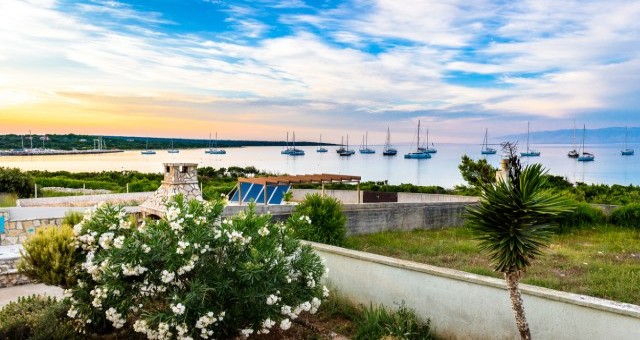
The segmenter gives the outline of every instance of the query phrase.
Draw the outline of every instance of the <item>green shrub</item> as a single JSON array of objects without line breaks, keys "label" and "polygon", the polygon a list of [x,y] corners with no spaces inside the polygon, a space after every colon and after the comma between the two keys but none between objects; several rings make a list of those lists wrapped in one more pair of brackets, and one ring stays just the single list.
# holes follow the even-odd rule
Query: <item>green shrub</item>
[{"label": "green shrub", "polygon": [[18,198],[16,194],[11,193],[7,194],[0,193],[0,207],[14,207],[16,206],[16,202]]},{"label": "green shrub", "polygon": [[356,332],[355,339],[382,339],[388,337],[395,339],[432,339],[433,337],[430,332],[430,322],[424,324],[418,321],[414,311],[407,308],[403,302],[395,313],[389,311],[382,305],[375,307],[371,305],[362,309],[361,315],[356,319]]},{"label": "green shrub", "polygon": [[73,267],[75,264],[75,245],[73,232],[72,228],[67,225],[61,227],[51,226],[38,228],[35,234],[28,238],[23,245],[22,256],[18,264],[18,269],[23,273],[33,280],[47,284],[66,288],[72,285],[75,281],[73,271]]},{"label": "green shrub", "polygon": [[628,227],[636,228],[640,229],[640,203],[633,203],[631,204],[625,205],[617,208],[611,213],[610,218],[611,223],[621,226]]},{"label": "green shrub", "polygon": [[15,302],[11,302],[5,306],[0,311],[0,339],[30,339],[34,340],[39,339],[45,340],[46,339],[58,340],[67,339],[82,339],[68,322],[65,315],[67,311],[65,306],[61,303],[50,297],[33,295],[26,297],[21,297]]},{"label": "green shrub", "polygon": [[0,167],[0,193],[12,193],[17,195],[22,198],[29,197],[34,193],[34,182],[31,176],[16,168],[8,168]]},{"label": "green shrub", "polygon": [[557,223],[558,225],[557,232],[562,233],[567,232],[571,230],[594,226],[606,222],[606,216],[603,210],[590,204],[584,202],[575,204],[575,210],[560,215]]},{"label": "green shrub", "polygon": [[83,220],[84,216],[80,212],[76,211],[68,211],[65,215],[62,221],[62,225],[67,225],[65,226],[73,227],[78,224]]},{"label": "green shrub", "polygon": [[77,267],[77,284],[70,289],[68,314],[77,326],[89,333],[106,334],[129,327],[151,338],[199,338],[224,339],[234,338],[241,331],[245,334],[268,333],[270,329],[279,328],[285,330],[291,326],[291,321],[304,311],[315,313],[321,302],[320,298],[329,293],[321,283],[325,271],[321,260],[308,245],[302,245],[293,235],[290,223],[272,222],[270,215],[256,215],[252,204],[249,210],[229,219],[219,219],[224,206],[218,202],[186,202],[179,196],[167,204],[166,219],[146,222],[134,229],[127,221],[123,208],[107,205],[100,207],[75,228],[82,265]]},{"label": "green shrub", "polygon": [[342,204],[336,199],[332,197],[323,197],[317,194],[306,195],[304,200],[297,205],[291,218],[296,221],[295,230],[297,236],[306,240],[340,246],[343,245],[346,237],[346,218],[342,211]]}]

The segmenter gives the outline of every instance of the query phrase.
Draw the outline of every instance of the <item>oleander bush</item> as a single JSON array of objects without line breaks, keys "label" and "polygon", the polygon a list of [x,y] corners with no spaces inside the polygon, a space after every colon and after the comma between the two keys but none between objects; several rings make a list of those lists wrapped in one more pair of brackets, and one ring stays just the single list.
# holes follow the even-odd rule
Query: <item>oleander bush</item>
[{"label": "oleander bush", "polygon": [[603,210],[590,204],[582,202],[582,203],[575,203],[575,209],[569,212],[560,215],[557,222],[558,226],[556,230],[559,233],[563,233],[587,227],[591,227],[602,224],[607,221],[607,217]]},{"label": "oleander bush", "polygon": [[36,340],[37,339],[64,339],[73,340],[82,338],[74,330],[65,315],[67,311],[65,306],[60,302],[50,297],[33,295],[26,297],[20,297],[17,301],[11,302],[4,306],[0,311],[0,340],[9,339],[13,340],[28,339]]},{"label": "oleander bush", "polygon": [[295,232],[298,237],[305,240],[323,243],[340,246],[343,245],[346,237],[346,218],[342,210],[342,204],[336,199],[332,197],[323,197],[318,194],[305,195],[305,199],[297,205],[292,216],[295,223]]},{"label": "oleander bush", "polygon": [[640,229],[640,203],[634,203],[621,206],[612,211],[609,217],[610,222],[617,225],[627,227],[636,228]]},{"label": "oleander bush", "polygon": [[302,312],[315,313],[329,291],[320,283],[325,271],[321,260],[308,245],[302,245],[294,236],[290,221],[277,223],[272,221],[270,215],[256,215],[252,204],[248,211],[229,219],[221,220],[222,202],[190,202],[178,197],[167,203],[166,218],[158,221],[147,221],[133,229],[122,207],[104,205],[99,207],[74,228],[82,262],[76,267],[77,284],[68,291],[68,314],[79,331],[90,334],[106,334],[130,327],[136,332],[151,339],[199,339],[232,338],[238,335],[264,334],[275,328],[286,330]]},{"label": "oleander bush", "polygon": [[75,281],[75,277],[73,268],[76,263],[76,249],[72,227],[65,225],[60,227],[54,226],[39,227],[35,234],[31,235],[23,245],[23,249],[21,252],[21,258],[17,265],[18,270],[33,280],[50,285],[59,286],[64,288],[72,286]]}]

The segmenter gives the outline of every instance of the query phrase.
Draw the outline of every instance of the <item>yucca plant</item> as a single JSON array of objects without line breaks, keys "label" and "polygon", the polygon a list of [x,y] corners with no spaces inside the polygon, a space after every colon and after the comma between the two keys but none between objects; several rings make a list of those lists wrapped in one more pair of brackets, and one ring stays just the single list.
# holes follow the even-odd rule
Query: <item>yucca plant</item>
[{"label": "yucca plant", "polygon": [[540,164],[533,164],[522,169],[514,147],[508,144],[505,148],[509,153],[507,178],[483,186],[480,203],[468,210],[467,217],[471,228],[476,233],[480,248],[488,252],[496,271],[502,272],[505,278],[519,332],[522,339],[531,339],[531,334],[525,315],[521,296],[518,286],[520,278],[533,259],[542,254],[542,249],[547,247],[557,215],[572,209],[571,203],[560,195],[544,189],[546,172]]}]

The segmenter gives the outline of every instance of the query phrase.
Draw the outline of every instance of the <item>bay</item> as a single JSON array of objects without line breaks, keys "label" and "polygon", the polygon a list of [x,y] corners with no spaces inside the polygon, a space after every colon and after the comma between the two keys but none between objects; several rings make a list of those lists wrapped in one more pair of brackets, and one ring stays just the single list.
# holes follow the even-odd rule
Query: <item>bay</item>
[{"label": "bay", "polygon": [[[139,151],[127,151],[120,153],[92,155],[34,156],[0,157],[0,167],[15,167],[25,170],[45,170],[54,171],[61,170],[73,172],[88,171],[121,171],[132,170],[157,173],[162,172],[162,162],[181,162],[198,163],[200,167],[209,166],[216,168],[234,166],[250,166],[276,174],[312,174],[323,173],[361,176],[363,181],[386,181],[390,184],[412,183],[418,185],[436,185],[451,189],[455,184],[465,184],[458,169],[462,155],[466,154],[475,159],[484,158],[480,153],[481,145],[459,144],[436,144],[438,151],[430,160],[403,159],[403,154],[409,152],[410,146],[398,145],[398,155],[394,157],[382,156],[382,145],[369,146],[376,150],[375,154],[356,154],[350,157],[339,157],[335,151],[335,147],[329,147],[328,153],[317,153],[314,147],[298,147],[306,152],[306,156],[289,156],[280,154],[282,147],[255,147],[229,148],[226,155],[215,155],[205,154],[203,149],[182,150],[177,154],[168,154],[166,150],[157,150],[156,155],[141,155]],[[578,162],[565,156],[571,145],[545,144],[535,146],[541,153],[540,157],[522,158],[523,164],[542,163],[552,174],[562,176],[573,182],[630,185],[640,185],[640,155],[630,156],[620,156],[621,146],[615,144],[587,145],[586,149],[597,157],[594,162]],[[501,155],[486,155],[487,160],[495,167],[499,166]]]}]

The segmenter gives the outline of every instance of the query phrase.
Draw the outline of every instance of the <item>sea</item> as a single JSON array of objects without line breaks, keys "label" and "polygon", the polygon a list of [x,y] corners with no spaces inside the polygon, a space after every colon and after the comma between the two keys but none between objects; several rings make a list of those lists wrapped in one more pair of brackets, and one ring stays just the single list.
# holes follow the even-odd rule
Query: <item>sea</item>
[{"label": "sea", "polygon": [[[500,165],[501,155],[480,155],[481,145],[461,144],[441,144],[435,146],[438,151],[431,159],[404,159],[403,155],[410,151],[410,146],[397,145],[398,155],[392,157],[382,156],[383,145],[368,146],[376,150],[376,154],[361,154],[357,152],[352,157],[340,157],[335,151],[336,147],[328,147],[329,151],[325,153],[316,153],[316,147],[298,147],[307,153],[303,156],[289,156],[281,154],[282,147],[254,147],[228,148],[225,155],[205,154],[204,149],[180,150],[179,154],[170,154],[165,150],[157,150],[156,155],[142,155],[139,150],[117,153],[94,155],[22,156],[0,156],[0,166],[19,168],[25,170],[37,170],[81,172],[120,171],[133,170],[159,174],[163,168],[161,164],[175,162],[198,163],[200,167],[208,166],[216,168],[235,166],[245,167],[250,166],[275,174],[337,174],[361,176],[363,181],[385,181],[390,184],[408,183],[428,186],[433,185],[449,188],[465,183],[458,169],[462,156],[466,154],[474,159],[486,158],[489,163],[496,167]],[[595,155],[595,162],[579,162],[566,156],[572,145],[540,144],[535,146],[541,153],[540,157],[522,158],[522,164],[541,163],[551,174],[562,176],[572,182],[629,185],[640,185],[640,154],[629,156],[620,156],[621,144],[586,145],[585,149]]]}]

